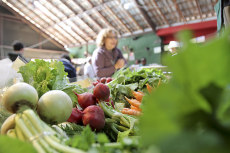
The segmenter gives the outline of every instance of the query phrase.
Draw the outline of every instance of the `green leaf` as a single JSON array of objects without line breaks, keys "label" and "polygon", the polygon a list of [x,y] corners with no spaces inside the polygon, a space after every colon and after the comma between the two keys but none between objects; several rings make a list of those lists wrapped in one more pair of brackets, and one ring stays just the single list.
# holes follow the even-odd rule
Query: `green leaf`
[{"label": "green leaf", "polygon": [[[230,96],[226,90],[230,82],[230,71],[228,71],[230,63],[230,51],[229,53],[230,44],[227,35],[222,38],[212,40],[202,45],[189,43],[191,32],[186,32],[181,35],[184,41],[183,43],[183,47],[177,55],[170,57],[166,57],[166,62],[169,69],[172,73],[172,78],[167,84],[163,84],[152,94],[144,97],[143,102],[145,105],[141,118],[140,123],[141,143],[147,146],[152,144],[156,144],[160,148],[162,152],[186,152],[186,150],[193,152],[222,152],[226,145],[222,146],[223,142],[227,144],[230,140],[230,128],[226,126],[223,126],[223,122],[229,122],[229,113],[225,112],[229,109]],[[203,135],[208,139],[201,140],[201,135],[198,133],[202,131],[208,131],[207,135]],[[182,150],[173,151],[173,146],[177,147],[181,146]],[[201,147],[198,142],[200,142],[199,139],[207,144]],[[211,141],[216,137],[216,142]],[[187,148],[182,148],[186,144]],[[170,144],[166,142],[170,140]],[[211,146],[211,149],[207,148]]]},{"label": "green leaf", "polygon": [[181,132],[179,135],[168,138],[168,139],[159,145],[161,149],[161,153],[170,153],[168,152],[182,153],[227,153],[229,148],[222,144],[222,140],[220,136],[212,131],[205,131],[198,133],[194,132],[190,132],[186,131],[187,132]]},{"label": "green leaf", "polygon": [[129,131],[120,132],[120,130],[118,134],[117,142],[121,142],[122,140],[128,136],[131,130],[127,130]]},{"label": "green leaf", "polygon": [[32,153],[37,153],[37,152],[33,146],[31,144],[23,142],[17,139],[6,136],[0,136],[0,152],[3,153],[19,153],[23,152]]},{"label": "green leaf", "polygon": [[107,135],[103,133],[99,133],[98,135],[97,133],[97,139],[100,144],[109,143],[110,142],[107,136],[105,136]]},{"label": "green leaf", "polygon": [[85,129],[84,127],[83,133],[82,131],[81,135],[77,135],[75,136],[71,139],[66,142],[66,144],[70,145],[72,147],[87,151],[89,149],[90,149],[92,144],[95,143],[95,136],[94,131],[93,133],[91,129],[88,124]]}]

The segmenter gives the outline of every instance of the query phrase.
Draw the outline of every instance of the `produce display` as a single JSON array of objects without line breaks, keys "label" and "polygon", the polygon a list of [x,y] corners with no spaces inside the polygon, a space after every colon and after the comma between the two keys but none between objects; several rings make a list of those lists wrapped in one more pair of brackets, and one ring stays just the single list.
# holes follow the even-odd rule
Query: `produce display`
[{"label": "produce display", "polygon": [[[53,130],[35,114],[36,108],[38,101],[38,95],[35,88],[28,84],[24,83],[16,83],[7,89],[3,97],[2,101],[5,107],[9,103],[12,107],[6,107],[7,110],[16,114],[11,115],[3,124],[1,128],[1,134],[5,134],[10,137],[18,139],[25,142],[29,142],[33,145],[37,152],[41,153],[52,152],[76,152],[83,153],[84,151],[70,147],[61,143],[61,135]],[[46,92],[41,98],[48,93],[53,92],[64,92],[62,91],[53,91]],[[26,93],[33,93],[32,97],[28,96],[25,96]],[[58,119],[63,116],[59,114],[56,118]],[[70,100],[71,104],[69,105],[72,106],[72,101]],[[40,107],[38,104],[38,108]],[[28,89],[31,91],[29,92]],[[49,116],[48,114],[45,115]],[[22,91],[22,93],[19,92]],[[53,98],[48,99],[54,99]],[[51,120],[45,120],[50,121]]]},{"label": "produce display", "polygon": [[[228,70],[230,63],[230,54],[229,50],[230,46],[228,34],[220,38],[216,38],[204,44],[192,44],[190,41],[191,33],[187,31],[179,36],[183,43],[183,47],[177,55],[163,58],[171,73],[171,80],[167,79],[160,70],[152,69],[142,69],[138,71],[130,71],[130,69],[121,69],[111,78],[103,78],[93,83],[93,91],[88,91],[77,85],[69,83],[62,63],[56,61],[46,62],[42,60],[38,60],[31,62],[20,68],[24,82],[20,82],[13,85],[4,91],[1,103],[6,110],[0,110],[1,131],[0,140],[0,152],[14,153],[17,152],[68,152],[79,153],[83,152],[96,153],[191,153],[228,153],[230,149],[229,145],[230,139],[230,90],[229,86],[230,82],[230,74]],[[3,117],[8,116],[2,123]]]},{"label": "produce display", "polygon": [[146,94],[150,93],[147,91],[146,83],[154,88],[157,88],[159,83],[159,82],[163,84],[168,82],[167,76],[163,75],[163,74],[161,70],[153,69],[142,69],[138,71],[131,71],[128,67],[127,69],[123,69],[114,74],[114,79],[108,83],[107,84],[111,91],[111,96],[113,100],[114,101],[118,103],[124,103],[125,107],[129,108],[131,106],[130,105],[125,98],[125,97],[130,98],[134,98],[133,91],[140,91]]},{"label": "produce display", "polygon": [[21,66],[20,69],[19,73],[21,73],[23,78],[24,82],[30,84],[37,90],[39,99],[42,95],[51,90],[59,90],[63,91],[67,94],[68,94],[71,99],[73,103],[73,108],[77,103],[77,98],[74,93],[73,90],[77,93],[80,94],[85,92],[81,87],[75,84],[70,84],[67,77],[67,73],[64,71],[64,67],[63,63],[59,61],[55,61],[47,62],[43,60],[36,59],[35,62],[32,61],[25,65],[26,66]]},{"label": "produce display", "polygon": [[[104,150],[111,152],[126,150],[128,151],[135,150],[139,150],[138,143],[139,130],[138,125],[139,120],[138,117],[124,114],[117,108],[111,97],[110,90],[107,84],[112,81],[112,78],[102,78],[100,82],[97,83],[91,93],[77,85],[68,82],[66,73],[64,71],[64,67],[61,63],[56,61],[46,62],[42,60],[36,60],[35,62],[31,62],[21,67],[19,73],[21,73],[24,81],[15,84],[9,87],[3,94],[2,102],[6,110],[14,114],[9,116],[2,125],[1,130],[1,134],[6,135],[12,138],[16,138],[24,142],[30,143],[34,147],[36,152],[85,152],[92,148],[99,151]],[[87,148],[75,145],[76,141],[83,141],[88,135],[78,136],[89,132],[93,140],[89,143]]]}]

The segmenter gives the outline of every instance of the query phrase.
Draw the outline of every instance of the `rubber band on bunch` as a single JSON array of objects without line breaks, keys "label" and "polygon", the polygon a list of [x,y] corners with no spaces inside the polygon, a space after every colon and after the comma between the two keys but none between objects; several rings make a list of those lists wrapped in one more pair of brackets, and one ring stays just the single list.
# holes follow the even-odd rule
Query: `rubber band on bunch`
[{"label": "rubber band on bunch", "polygon": [[30,138],[29,141],[32,142],[36,140],[38,140],[45,136],[54,135],[54,134],[50,132],[45,131],[43,132],[38,134]]}]

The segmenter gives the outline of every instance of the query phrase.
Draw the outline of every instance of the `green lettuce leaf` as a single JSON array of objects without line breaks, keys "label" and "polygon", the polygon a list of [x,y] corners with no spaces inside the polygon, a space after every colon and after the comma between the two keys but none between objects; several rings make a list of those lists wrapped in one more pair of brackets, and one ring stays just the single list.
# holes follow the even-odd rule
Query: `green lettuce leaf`
[{"label": "green lettuce leaf", "polygon": [[67,77],[67,73],[64,70],[64,66],[62,62],[55,60],[50,61],[52,62],[47,62],[43,60],[36,59],[35,61],[31,61],[24,66],[20,66],[19,73],[21,73],[24,81],[25,82],[31,85],[37,90],[39,97],[39,98],[45,93],[51,90],[61,90],[63,91],[69,95],[73,103],[73,107],[75,107],[77,103],[77,96],[73,93],[73,89],[76,92],[80,94],[84,92],[84,90],[78,85],[74,84],[70,84]]}]

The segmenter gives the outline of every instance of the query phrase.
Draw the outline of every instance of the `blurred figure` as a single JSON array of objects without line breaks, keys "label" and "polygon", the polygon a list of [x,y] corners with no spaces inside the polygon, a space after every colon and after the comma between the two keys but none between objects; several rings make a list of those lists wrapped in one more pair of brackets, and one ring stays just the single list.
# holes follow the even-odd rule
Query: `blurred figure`
[{"label": "blurred figure", "polygon": [[88,51],[84,51],[83,55],[87,58],[87,57],[91,57],[92,56]]},{"label": "blurred figure", "polygon": [[113,28],[108,28],[101,30],[97,37],[97,40],[96,40],[98,48],[94,50],[92,57],[92,63],[94,70],[95,73],[98,78],[106,77],[110,77],[119,69],[123,67],[124,67],[127,62],[124,58],[119,48],[117,48],[118,40],[118,32]]},{"label": "blurred figure", "polygon": [[147,61],[145,57],[143,57],[142,59],[141,57],[141,62],[140,66],[147,66]]},{"label": "blurred figure", "polygon": [[62,54],[60,59],[58,60],[62,62],[65,68],[65,72],[69,73],[68,74],[68,76],[67,74],[68,78],[76,78],[77,74],[76,76],[76,70],[73,65],[72,65],[70,56],[67,54]]},{"label": "blurred figure", "polygon": [[86,63],[84,67],[84,75],[86,75],[90,78],[95,78],[96,77],[93,69],[92,64],[91,57],[87,57],[86,59]]},{"label": "blurred figure", "polygon": [[142,62],[138,59],[135,60],[135,65],[138,65]]},{"label": "blurred figure", "polygon": [[230,0],[219,0],[214,7],[215,11],[217,15],[216,14],[217,18],[217,31],[219,35],[219,36],[223,35],[223,34],[225,30],[230,28]]},{"label": "blurred figure", "polygon": [[18,41],[14,41],[12,45],[13,45],[14,52],[12,52],[8,53],[8,55],[12,62],[16,60],[18,56],[23,60],[26,62],[28,62],[28,60],[23,56],[25,45],[22,43]]},{"label": "blurred figure", "polygon": [[168,45],[169,50],[172,54],[172,56],[176,55],[179,47],[180,47],[180,46],[179,42],[175,41],[170,41],[169,46]]}]

